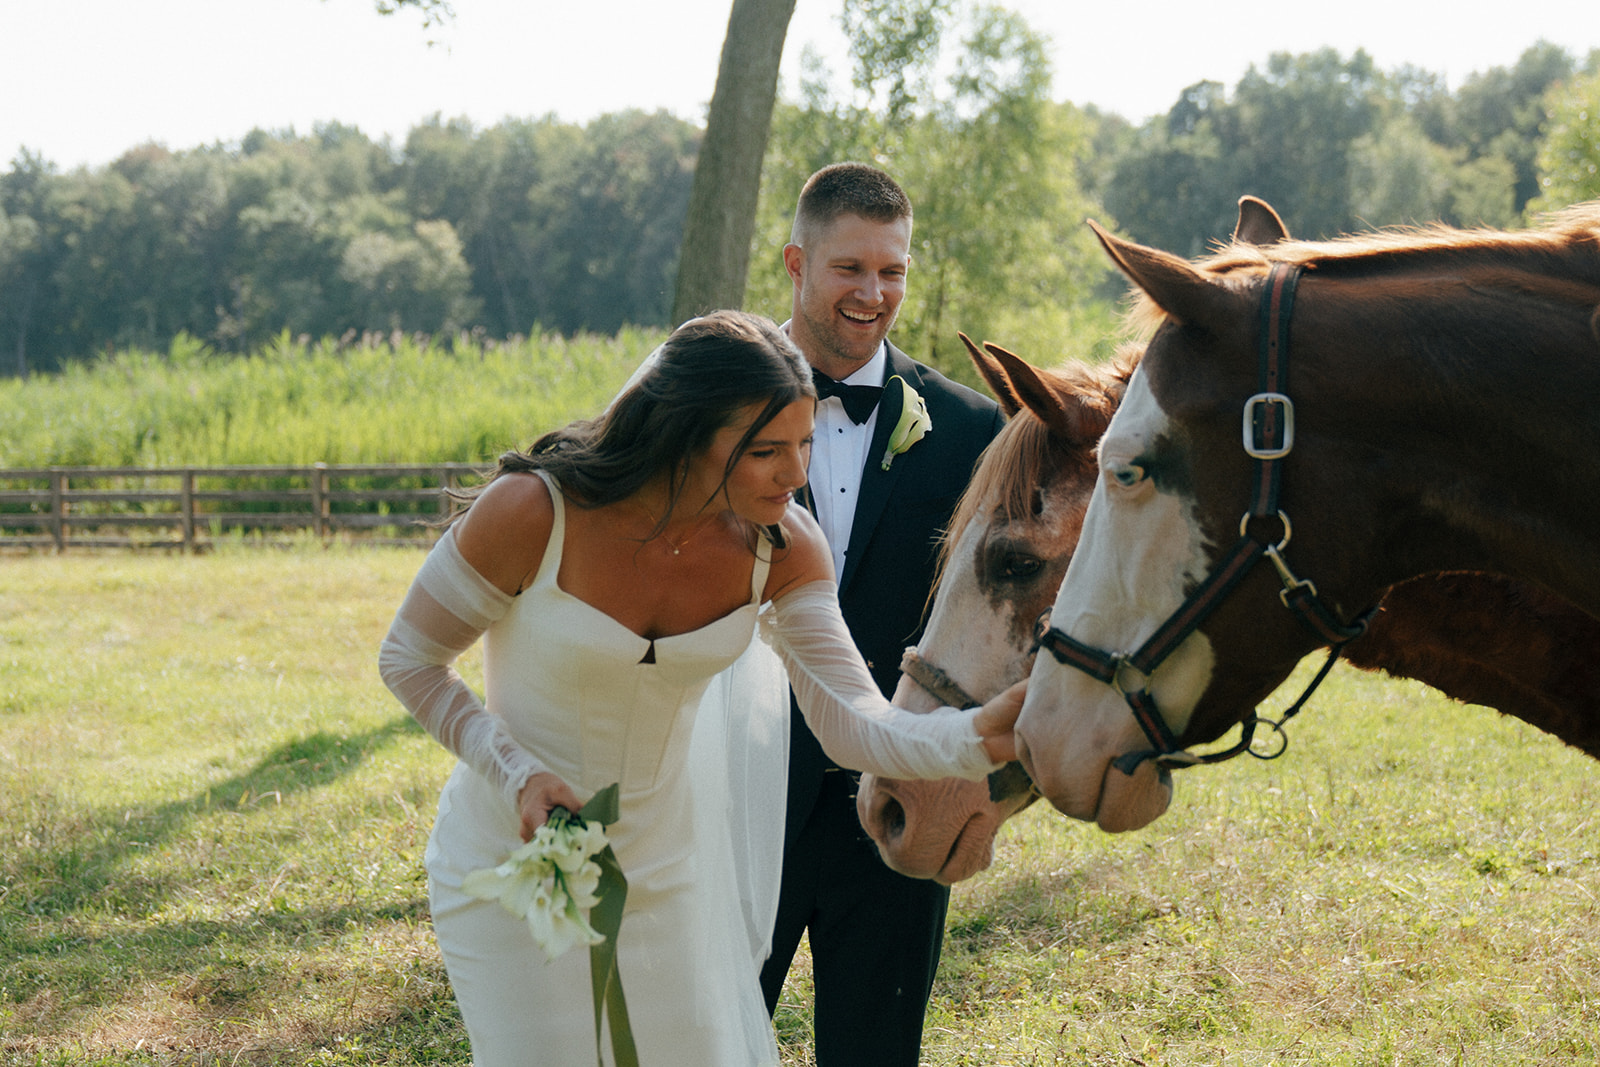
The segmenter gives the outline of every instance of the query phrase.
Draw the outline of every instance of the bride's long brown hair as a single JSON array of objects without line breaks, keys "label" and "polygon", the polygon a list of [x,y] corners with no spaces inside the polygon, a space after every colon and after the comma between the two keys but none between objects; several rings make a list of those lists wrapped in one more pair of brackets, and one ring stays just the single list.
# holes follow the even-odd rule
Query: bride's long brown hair
[{"label": "bride's long brown hair", "polygon": [[[723,474],[724,482],[753,439],[778,413],[798,399],[816,396],[809,365],[786,335],[768,318],[737,311],[717,311],[685,323],[673,332],[638,376],[600,416],[574,422],[541,436],[528,450],[501,454],[489,481],[508,473],[544,470],[555,476],[565,494],[579,506],[596,507],[629,497],[664,472],[668,475],[669,505],[652,536],[663,529],[682,492],[690,457],[709,447],[715,435],[756,402],[765,406],[733,450]],[[481,487],[460,494],[467,506]]]}]

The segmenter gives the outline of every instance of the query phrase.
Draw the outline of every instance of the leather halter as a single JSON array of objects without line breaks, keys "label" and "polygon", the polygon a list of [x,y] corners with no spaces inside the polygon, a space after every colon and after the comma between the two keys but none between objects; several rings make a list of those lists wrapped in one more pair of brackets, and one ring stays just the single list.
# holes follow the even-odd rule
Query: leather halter
[{"label": "leather halter", "polygon": [[928,693],[943,704],[965,710],[979,707],[982,703],[964,690],[948,673],[922,658],[916,647],[906,647],[900,667],[902,673],[908,676]]},{"label": "leather halter", "polygon": [[[1042,614],[1036,626],[1035,649],[1045,648],[1063,665],[1076,668],[1119,690],[1153,748],[1123,755],[1113,765],[1130,776],[1145,759],[1167,768],[1219,762],[1246,752],[1261,759],[1277,758],[1288,746],[1282,725],[1297,713],[1326,676],[1345,644],[1364,633],[1372,610],[1348,624],[1341,623],[1319,597],[1314,584],[1295,575],[1283,557],[1292,535],[1289,518],[1278,506],[1282,460],[1293,448],[1294,412],[1288,389],[1289,324],[1301,267],[1279,263],[1271,268],[1259,307],[1258,391],[1243,404],[1243,450],[1256,461],[1250,506],[1240,522],[1240,537],[1224,558],[1146,642],[1132,653],[1111,653],[1086,644],[1049,625],[1049,611]],[[1155,670],[1219,605],[1262,557],[1271,561],[1281,578],[1280,600],[1331,650],[1326,662],[1297,702],[1276,721],[1253,715],[1243,721],[1242,739],[1229,749],[1200,755],[1183,749],[1163,718],[1148,685]],[[1251,747],[1257,725],[1269,725],[1280,737],[1277,747],[1264,753]],[[1274,528],[1282,533],[1276,541],[1265,534]]]},{"label": "leather halter", "polygon": [[[902,673],[943,704],[962,709],[978,708],[982,702],[971,696],[946,672],[923,658],[915,647],[907,647],[904,651],[901,666]],[[998,802],[1018,795],[1031,794],[1035,799],[1042,796],[1019,761],[1011,761],[990,774],[987,779],[991,801]]]}]

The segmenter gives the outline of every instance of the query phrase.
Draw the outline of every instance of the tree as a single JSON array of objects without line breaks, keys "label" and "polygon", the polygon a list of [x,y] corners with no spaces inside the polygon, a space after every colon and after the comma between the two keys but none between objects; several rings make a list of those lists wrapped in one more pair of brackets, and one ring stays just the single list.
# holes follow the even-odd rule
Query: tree
[{"label": "tree", "polygon": [[1235,190],[1230,200],[1226,187],[1224,152],[1217,128],[1228,107],[1220,82],[1203,81],[1185,89],[1167,115],[1153,119],[1123,139],[1116,149],[1099,197],[1134,239],[1190,258],[1204,253],[1210,241],[1231,227],[1238,194],[1256,189]]},{"label": "tree", "polygon": [[560,216],[549,188],[570,176],[583,149],[584,133],[580,127],[550,118],[509,120],[477,132],[466,119],[442,123],[436,118],[411,130],[404,149],[404,181],[410,212],[417,218],[443,218],[454,224],[484,310],[480,323],[490,336],[501,337],[527,332],[537,324],[554,327],[551,306],[563,290],[561,250],[540,244],[543,222]]},{"label": "tree", "polygon": [[569,333],[585,330],[611,334],[624,325],[661,324],[668,316],[675,256],[683,243],[683,220],[695,175],[692,127],[668,113],[632,111],[602,116],[586,126],[583,137],[560,167],[548,167],[546,179],[530,191],[530,224],[521,242],[541,280],[533,295],[540,300],[542,325]]},{"label": "tree", "polygon": [[1493,155],[1510,161],[1515,170],[1514,207],[1519,212],[1540,191],[1536,161],[1545,116],[1543,103],[1547,89],[1573,75],[1575,59],[1558,46],[1542,40],[1524,51],[1512,68],[1496,67],[1468,78],[1456,95],[1456,133],[1466,147],[1469,161]]},{"label": "tree", "polygon": [[15,337],[13,371],[20,378],[28,374],[26,343],[27,312],[37,285],[35,279],[26,276],[25,271],[30,256],[37,251],[39,240],[38,224],[26,214],[9,217],[0,205],[0,292],[15,294],[17,322],[13,326]]},{"label": "tree", "polygon": [[9,261],[9,276],[4,287],[5,299],[0,299],[0,338],[12,354],[11,370],[21,378],[34,369],[49,369],[51,364],[40,356],[41,343],[54,331],[56,290],[48,282],[60,260],[65,242],[59,208],[61,178],[41,156],[23,149],[7,174],[0,175],[0,211],[10,216],[3,258]]},{"label": "tree", "polygon": [[427,220],[413,223],[410,234],[399,236],[383,231],[361,232],[344,248],[339,275],[357,290],[346,315],[358,308],[363,320],[351,324],[357,328],[393,331],[454,333],[468,327],[475,317],[479,306],[471,294],[470,274],[461,253],[461,242],[448,220]]},{"label": "tree", "polygon": [[674,324],[715,307],[737,308],[743,305],[761,181],[761,169],[770,130],[783,48],[796,0],[734,0],[690,195],[671,318]]},{"label": "tree", "polygon": [[1550,90],[1545,140],[1539,151],[1537,160],[1541,193],[1529,206],[1530,211],[1549,211],[1587,200],[1600,199],[1600,72]]},{"label": "tree", "polygon": [[1231,206],[1243,192],[1260,195],[1294,220],[1293,232],[1307,237],[1334,236],[1359,225],[1352,204],[1350,150],[1353,143],[1372,131],[1381,113],[1382,78],[1368,55],[1359,49],[1346,61],[1331,47],[1302,55],[1273,54],[1263,72],[1252,66],[1236,87],[1229,125],[1221,132],[1222,163],[1234,189],[1223,199]]}]

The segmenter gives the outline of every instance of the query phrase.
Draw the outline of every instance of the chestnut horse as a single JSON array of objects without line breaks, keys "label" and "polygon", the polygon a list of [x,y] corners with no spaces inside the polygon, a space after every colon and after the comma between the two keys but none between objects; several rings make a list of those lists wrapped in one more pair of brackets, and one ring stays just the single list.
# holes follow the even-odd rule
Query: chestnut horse
[{"label": "chestnut horse", "polygon": [[[981,352],[968,342],[973,361],[1012,419],[981,464],[950,528],[938,598],[921,644],[910,652],[896,702],[913,708],[960,701],[960,691],[986,698],[1027,675],[1033,663],[1033,621],[1051,604],[1076,544],[1095,477],[1093,448],[1119,403],[1136,355],[1126,355],[1111,367],[1039,371],[994,345]],[[1390,589],[1366,636],[1348,647],[1345,657],[1358,666],[1422,680],[1463,701],[1499,708],[1600,757],[1600,622],[1539,588],[1485,574],[1430,575]],[[936,783],[863,778],[857,804],[860,817],[888,863],[900,872],[952,884],[987,867],[999,825],[1036,798],[1023,774],[995,775],[994,788],[950,778]],[[1259,200],[1244,198],[1236,239],[1269,244],[1287,237],[1275,213]],[[927,676],[931,664],[950,676],[950,691],[932,694],[914,679]]]},{"label": "chestnut horse", "polygon": [[1237,722],[1255,728],[1254,710],[1308,651],[1352,638],[1389,587],[1434,572],[1493,572],[1542,586],[1592,616],[1600,609],[1600,314],[1600,203],[1570,210],[1544,229],[1521,232],[1395,231],[1322,243],[1236,244],[1196,264],[1095,230],[1106,250],[1144,295],[1157,328],[1097,451],[1098,473],[1078,546],[1053,606],[1016,730],[1019,756],[1042,794],[1061,812],[1111,830],[1135,829],[1157,818],[1171,801],[1170,769],[1200,761],[1184,747],[1215,740]]}]

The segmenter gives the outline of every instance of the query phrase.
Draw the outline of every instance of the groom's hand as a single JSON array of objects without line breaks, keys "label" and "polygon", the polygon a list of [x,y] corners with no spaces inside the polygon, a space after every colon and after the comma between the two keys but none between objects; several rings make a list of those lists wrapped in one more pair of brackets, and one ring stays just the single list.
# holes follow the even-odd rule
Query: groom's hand
[{"label": "groom's hand", "polygon": [[981,738],[985,752],[994,763],[1006,763],[1017,759],[1013,728],[1021,709],[1027,688],[1027,680],[1016,683],[983,705],[974,716],[974,726]]}]

